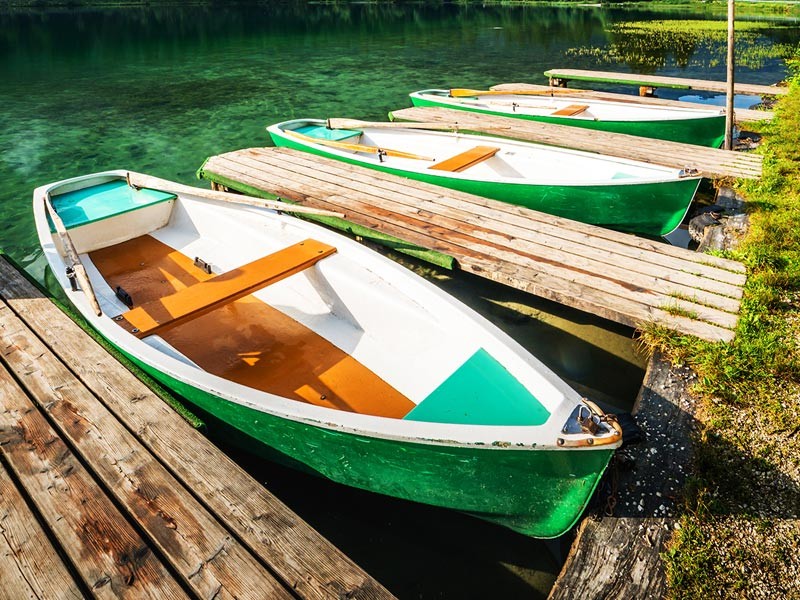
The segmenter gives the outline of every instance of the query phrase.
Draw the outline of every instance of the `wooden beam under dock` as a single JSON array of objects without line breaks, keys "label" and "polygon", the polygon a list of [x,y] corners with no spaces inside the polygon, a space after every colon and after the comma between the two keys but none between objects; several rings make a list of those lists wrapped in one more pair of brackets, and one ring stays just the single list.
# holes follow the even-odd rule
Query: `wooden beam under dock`
[{"label": "wooden beam under dock", "polygon": [[169,598],[393,598],[391,594],[234,463],[110,355],[0,255],[0,511],[4,535],[0,537],[0,596],[63,598],[104,597]]},{"label": "wooden beam under dock", "polygon": [[726,341],[733,339],[745,276],[743,264],[542,213],[536,211],[284,148],[250,148],[210,157],[198,173],[201,177],[244,193],[269,193],[294,202],[346,212],[347,220],[453,257],[462,270],[637,328],[651,322],[706,339]]},{"label": "wooden beam under dock", "polygon": [[[650,106],[661,106],[692,109],[705,109],[722,108],[714,106],[684,101],[666,99],[649,96],[638,96],[600,91],[574,88],[570,88],[577,97],[598,100],[616,102],[622,102]],[[745,109],[735,109],[734,114],[735,121],[741,124],[774,119],[774,112],[765,110]],[[506,91],[511,92],[517,90],[541,92],[546,93],[555,89],[563,92],[563,89],[540,85],[524,83],[503,83],[491,87],[491,91]]]},{"label": "wooden beam under dock", "polygon": [[581,150],[680,169],[689,168],[696,169],[704,176],[710,178],[730,177],[756,179],[761,178],[763,157],[757,154],[742,152],[734,152],[682,143],[646,138],[624,134],[606,132],[526,120],[482,114],[461,110],[432,107],[414,107],[394,111],[390,114],[393,120],[418,122],[455,123],[463,130]]}]

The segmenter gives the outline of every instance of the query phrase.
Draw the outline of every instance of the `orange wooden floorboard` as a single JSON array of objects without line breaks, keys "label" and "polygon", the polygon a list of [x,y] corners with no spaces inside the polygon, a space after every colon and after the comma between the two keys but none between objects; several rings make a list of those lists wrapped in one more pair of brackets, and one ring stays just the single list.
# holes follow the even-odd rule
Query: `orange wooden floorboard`
[{"label": "orange wooden floorboard", "polygon": [[[414,408],[415,404],[349,355],[297,321],[250,295],[226,305],[163,333],[162,337],[175,348],[208,372],[241,384],[292,399],[342,410],[378,416],[401,418]],[[164,296],[211,277],[193,264],[193,260],[150,236],[146,235],[90,254],[91,259],[113,289],[119,285],[131,295],[135,306]]]}]

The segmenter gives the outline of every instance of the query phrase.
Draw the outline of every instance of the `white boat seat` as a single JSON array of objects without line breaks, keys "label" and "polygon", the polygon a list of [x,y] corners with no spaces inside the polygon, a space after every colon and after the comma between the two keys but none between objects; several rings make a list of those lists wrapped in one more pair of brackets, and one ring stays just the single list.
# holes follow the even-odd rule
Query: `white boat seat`
[{"label": "white boat seat", "polygon": [[336,248],[312,239],[307,239],[227,272],[197,283],[172,294],[145,303],[121,314],[120,324],[140,338],[155,334],[184,323],[301,271],[315,264],[320,260],[336,252]]},{"label": "white boat seat", "polygon": [[477,146],[466,151],[453,156],[443,161],[436,163],[428,168],[431,169],[455,172],[460,172],[485,160],[494,156],[500,149],[499,147],[487,146]]}]

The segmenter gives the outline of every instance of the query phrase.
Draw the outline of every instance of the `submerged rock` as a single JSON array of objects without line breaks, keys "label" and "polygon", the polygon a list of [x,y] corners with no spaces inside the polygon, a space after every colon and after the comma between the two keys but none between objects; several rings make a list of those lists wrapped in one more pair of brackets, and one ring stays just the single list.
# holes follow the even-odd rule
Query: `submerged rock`
[{"label": "submerged rock", "polygon": [[696,251],[703,252],[710,250],[730,250],[737,247],[745,235],[749,226],[749,216],[744,212],[746,201],[731,188],[723,187],[718,191],[715,204],[705,208],[702,212],[691,219],[688,226],[689,232],[692,238],[699,243]]}]

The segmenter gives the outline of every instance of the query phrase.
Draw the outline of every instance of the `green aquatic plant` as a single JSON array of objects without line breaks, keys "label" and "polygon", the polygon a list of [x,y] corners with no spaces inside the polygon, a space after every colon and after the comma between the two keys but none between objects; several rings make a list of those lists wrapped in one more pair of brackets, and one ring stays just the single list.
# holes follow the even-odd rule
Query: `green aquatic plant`
[{"label": "green aquatic plant", "polygon": [[[629,21],[613,24],[607,31],[610,41],[607,47],[578,47],[567,50],[567,56],[575,58],[589,57],[603,64],[627,64],[632,70],[643,73],[652,73],[667,66],[712,68],[724,63],[727,50],[727,22],[715,20],[659,20],[655,21]],[[754,69],[761,68],[769,59],[785,59],[793,55],[797,49],[797,43],[775,42],[769,37],[780,27],[772,23],[744,21],[736,23],[736,60],[738,65]]]}]

